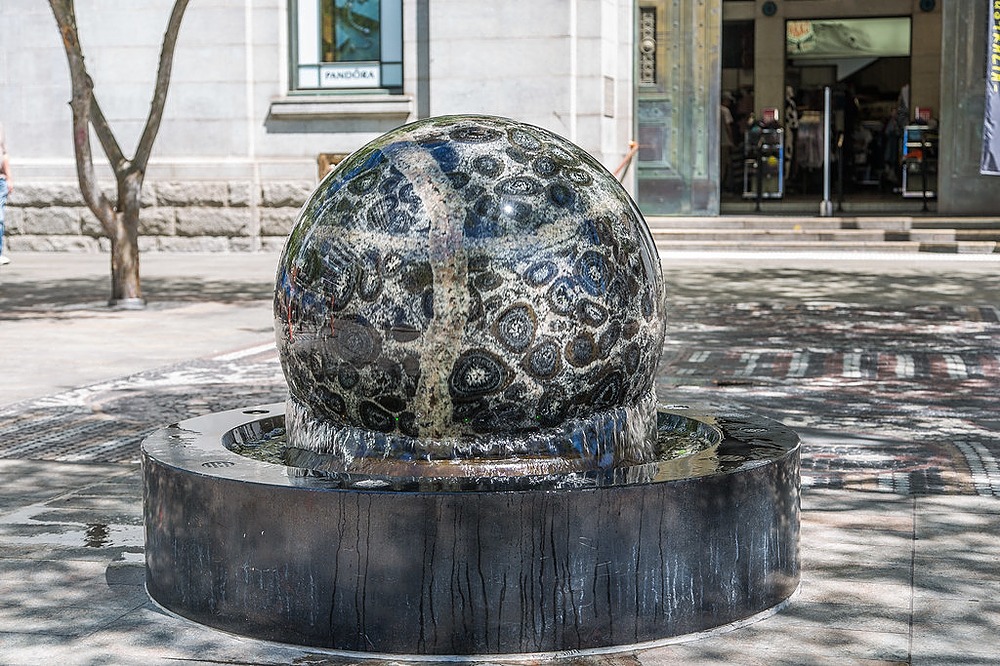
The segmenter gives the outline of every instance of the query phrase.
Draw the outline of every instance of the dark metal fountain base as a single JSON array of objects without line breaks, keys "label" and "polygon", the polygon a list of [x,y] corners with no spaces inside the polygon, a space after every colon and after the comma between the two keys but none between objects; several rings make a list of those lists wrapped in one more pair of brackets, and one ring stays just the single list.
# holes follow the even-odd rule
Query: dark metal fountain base
[{"label": "dark metal fountain base", "polygon": [[502,479],[443,486],[434,479],[401,479],[324,474],[251,460],[225,447],[283,426],[283,404],[192,419],[156,432],[143,443],[147,590],[161,606],[200,623],[253,638],[347,651],[426,655],[473,655],[582,650],[655,641],[738,622],[780,604],[796,590],[799,578],[799,451],[797,435],[777,422],[746,414],[695,415],[683,408],[661,412],[678,422],[711,423],[721,429],[723,440],[698,454],[653,465],[635,473],[590,473],[538,478],[506,487]]}]

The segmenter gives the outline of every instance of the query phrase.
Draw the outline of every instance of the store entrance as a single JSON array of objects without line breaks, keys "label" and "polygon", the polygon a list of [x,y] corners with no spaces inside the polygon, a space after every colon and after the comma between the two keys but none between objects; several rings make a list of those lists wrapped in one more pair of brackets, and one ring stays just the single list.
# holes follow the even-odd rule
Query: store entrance
[{"label": "store entrance", "polygon": [[[824,193],[824,148],[823,123],[824,89],[831,89],[831,197],[839,209],[873,213],[910,205],[905,175],[908,168],[905,134],[922,111],[910,106],[911,56],[911,16],[870,18],[825,18],[784,21],[785,70],[761,72],[754,63],[755,41],[763,37],[757,21],[723,21],[721,94],[723,125],[728,119],[732,146],[725,146],[725,126],[720,130],[723,140],[720,152],[723,212],[737,212],[765,201],[772,210],[804,205],[806,210],[815,210]],[[766,90],[768,104],[755,103],[755,93]],[[779,38],[780,32],[770,31],[767,39]],[[921,162],[921,176],[928,170]]]},{"label": "store entrance", "polygon": [[832,190],[846,200],[896,198],[900,197],[900,139],[910,116],[909,103],[910,57],[878,57],[855,71],[836,65],[789,62],[785,73],[787,103],[785,109],[794,110],[798,117],[784,119],[792,140],[785,143],[789,148],[786,158],[786,191],[789,197],[814,195],[823,191],[823,151],[822,118],[825,86],[831,87],[832,117]]},{"label": "store entrance", "polygon": [[900,141],[911,114],[909,106],[911,21],[909,17],[898,18],[793,20],[786,22],[785,125],[789,137],[786,141],[786,190],[790,196],[809,196],[823,191],[823,122],[824,88],[830,87],[832,99],[832,189],[839,200],[898,198],[901,190]]}]

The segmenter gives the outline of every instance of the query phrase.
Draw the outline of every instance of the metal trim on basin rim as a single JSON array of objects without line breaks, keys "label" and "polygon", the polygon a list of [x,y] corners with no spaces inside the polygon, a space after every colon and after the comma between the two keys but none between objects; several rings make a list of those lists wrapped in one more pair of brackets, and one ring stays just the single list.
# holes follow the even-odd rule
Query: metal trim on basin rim
[{"label": "metal trim on basin rim", "polygon": [[701,475],[667,480],[574,487],[440,491],[345,487],[338,480],[244,457],[227,450],[221,442],[236,428],[283,417],[282,404],[193,418],[157,431],[142,443],[147,591],[166,609],[208,626],[259,639],[353,652],[425,655],[455,655],[560,652],[636,644],[700,632],[755,616],[785,601],[796,589],[799,578],[799,448],[797,435],[783,425],[759,416],[737,413],[698,414],[680,407],[670,412],[715,424],[724,433],[715,455],[726,464]]}]

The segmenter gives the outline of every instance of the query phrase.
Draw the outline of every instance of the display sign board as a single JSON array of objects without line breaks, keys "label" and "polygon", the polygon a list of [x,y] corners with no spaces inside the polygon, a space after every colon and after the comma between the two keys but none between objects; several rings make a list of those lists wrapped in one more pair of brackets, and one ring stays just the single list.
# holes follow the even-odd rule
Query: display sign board
[{"label": "display sign board", "polygon": [[323,63],[320,67],[320,88],[351,88],[380,87],[380,68],[378,63]]},{"label": "display sign board", "polygon": [[1000,0],[991,0],[988,20],[989,30],[986,52],[986,100],[984,113],[983,144],[980,173],[986,175],[1000,175]]},{"label": "display sign board", "polygon": [[911,26],[910,17],[887,17],[883,18],[794,20],[786,22],[786,53],[789,58],[815,60],[832,60],[848,58],[860,58],[910,56]]}]

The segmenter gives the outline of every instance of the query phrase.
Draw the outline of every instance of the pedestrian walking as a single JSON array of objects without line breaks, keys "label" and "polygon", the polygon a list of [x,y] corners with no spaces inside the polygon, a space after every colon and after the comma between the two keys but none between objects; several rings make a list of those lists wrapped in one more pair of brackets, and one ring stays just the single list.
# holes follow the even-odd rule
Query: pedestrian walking
[{"label": "pedestrian walking", "polygon": [[5,209],[7,197],[12,190],[12,182],[10,166],[6,146],[6,141],[2,123],[0,123],[0,265],[9,264],[10,260],[3,252],[5,224]]}]

